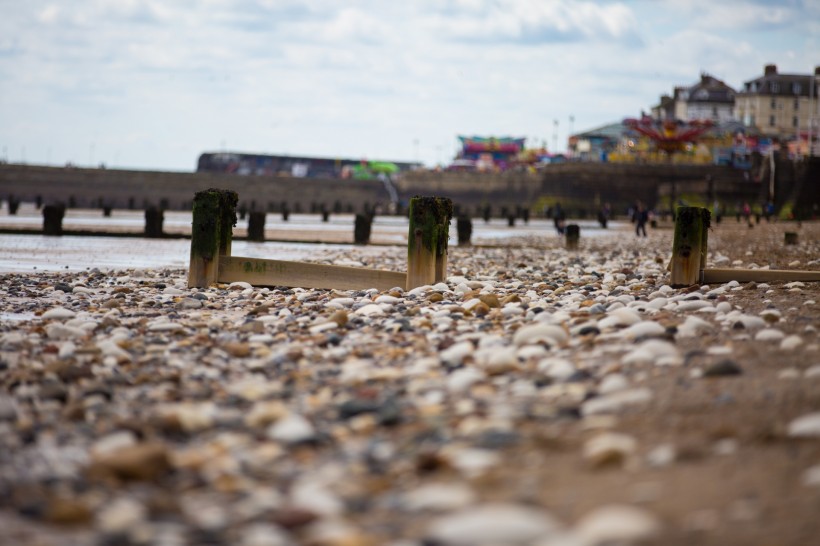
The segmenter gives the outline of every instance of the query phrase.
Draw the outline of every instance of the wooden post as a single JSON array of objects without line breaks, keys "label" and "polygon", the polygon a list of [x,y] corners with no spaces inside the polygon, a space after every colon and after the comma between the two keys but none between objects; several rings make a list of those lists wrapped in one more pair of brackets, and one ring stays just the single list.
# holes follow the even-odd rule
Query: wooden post
[{"label": "wooden post", "polygon": [[236,221],[236,213],[235,209],[238,197],[235,191],[210,189],[196,193],[193,204],[191,249],[188,282],[189,287],[205,288],[218,281],[219,255],[230,255],[232,237],[232,228]]},{"label": "wooden post", "polygon": [[700,282],[701,273],[705,268],[711,212],[707,209],[699,207],[678,207],[676,215],[672,259],[670,266],[671,274],[670,284],[674,287],[690,286]]},{"label": "wooden post", "polygon": [[20,202],[14,195],[9,195],[7,202],[8,204],[8,211],[9,215],[16,215],[19,207]]},{"label": "wooden post", "polygon": [[248,240],[261,242],[265,240],[265,212],[257,211],[253,211],[249,213],[248,224]]},{"label": "wooden post", "polygon": [[798,233],[796,232],[786,232],[784,235],[784,241],[785,245],[796,245],[798,242]]},{"label": "wooden post", "polygon": [[565,243],[566,249],[571,250],[576,250],[578,249],[580,234],[580,227],[576,224],[570,224],[565,227]]},{"label": "wooden post", "polygon": [[417,196],[410,199],[409,216],[407,290],[446,279],[448,241],[449,237],[449,224],[452,217],[452,201],[446,198],[424,197]]},{"label": "wooden post", "polygon": [[354,244],[365,245],[369,244],[372,224],[372,217],[367,214],[355,214],[354,227]]},{"label": "wooden post", "polygon": [[508,227],[514,227],[515,225],[516,216],[513,214],[509,214],[507,215]]},{"label": "wooden post", "polygon": [[472,224],[471,218],[465,215],[458,217],[456,225],[457,229],[458,242],[459,246],[468,246],[471,244]]},{"label": "wooden post", "polygon": [[62,235],[62,223],[65,212],[65,206],[61,203],[59,204],[51,204],[44,206],[42,210],[43,218],[43,235]]},{"label": "wooden post", "polygon": [[146,237],[153,238],[158,238],[162,237],[163,231],[164,212],[160,209],[156,207],[150,207],[145,210],[145,228],[144,233]]}]

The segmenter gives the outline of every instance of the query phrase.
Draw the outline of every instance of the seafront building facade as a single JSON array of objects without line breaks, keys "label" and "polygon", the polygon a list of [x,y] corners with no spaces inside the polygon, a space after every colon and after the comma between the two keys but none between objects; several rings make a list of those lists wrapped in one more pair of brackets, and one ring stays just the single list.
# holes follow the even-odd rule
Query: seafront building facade
[{"label": "seafront building facade", "polygon": [[807,142],[809,135],[815,140],[817,135],[818,109],[817,87],[820,82],[820,66],[816,67],[813,74],[782,74],[778,72],[776,65],[765,65],[763,76],[744,82],[743,90],[737,95],[735,107],[737,119],[745,125],[757,128],[762,134],[784,140],[794,139]]}]

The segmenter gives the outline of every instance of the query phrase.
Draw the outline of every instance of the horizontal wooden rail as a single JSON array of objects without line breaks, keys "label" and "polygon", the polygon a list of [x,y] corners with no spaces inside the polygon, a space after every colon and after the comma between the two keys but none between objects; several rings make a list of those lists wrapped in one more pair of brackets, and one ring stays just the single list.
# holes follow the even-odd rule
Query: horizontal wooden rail
[{"label": "horizontal wooden rail", "polygon": [[820,281],[820,271],[790,270],[752,269],[705,269],[701,271],[701,282],[706,284],[711,283],[724,283],[732,281],[743,282],[771,282],[780,281],[784,282],[805,281]]},{"label": "horizontal wooden rail", "polygon": [[405,288],[408,276],[404,273],[390,271],[267,259],[262,259],[223,255],[219,257],[218,282],[226,283],[235,282],[246,282],[256,286],[281,286],[326,289],[349,290],[363,290],[373,288],[383,291],[396,287]]}]

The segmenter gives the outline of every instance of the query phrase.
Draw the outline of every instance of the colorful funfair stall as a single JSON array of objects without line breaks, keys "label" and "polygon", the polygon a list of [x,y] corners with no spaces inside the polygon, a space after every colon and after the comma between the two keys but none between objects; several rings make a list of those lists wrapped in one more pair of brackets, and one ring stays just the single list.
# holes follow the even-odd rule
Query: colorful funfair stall
[{"label": "colorful funfair stall", "polygon": [[465,168],[469,167],[475,170],[504,170],[515,163],[516,159],[525,147],[525,138],[501,137],[459,136],[458,138],[461,144],[461,149],[453,164]]}]

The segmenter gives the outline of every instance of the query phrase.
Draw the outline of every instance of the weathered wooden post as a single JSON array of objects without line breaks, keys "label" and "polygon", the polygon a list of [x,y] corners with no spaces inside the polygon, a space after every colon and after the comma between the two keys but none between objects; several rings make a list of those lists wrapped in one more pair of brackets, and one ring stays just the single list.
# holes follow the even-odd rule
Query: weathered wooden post
[{"label": "weathered wooden post", "polygon": [[193,204],[191,249],[188,282],[189,287],[205,288],[218,281],[219,255],[231,255],[232,228],[236,223],[236,205],[239,197],[235,191],[210,189],[196,193]]},{"label": "weathered wooden post", "polygon": [[523,207],[521,211],[521,217],[525,224],[529,224],[530,214],[530,209],[527,207]]},{"label": "weathered wooden post", "polygon": [[516,216],[513,214],[509,214],[507,215],[508,227],[514,227],[515,225]]},{"label": "weathered wooden post", "polygon": [[672,259],[670,266],[671,273],[670,286],[677,287],[690,286],[701,282],[701,271],[705,269],[708,243],[708,230],[710,226],[711,213],[708,209],[699,207],[679,207],[677,211],[673,242]]},{"label": "weathered wooden post", "polygon": [[8,206],[8,211],[9,215],[16,215],[19,207],[20,202],[14,195],[9,195],[7,200]]},{"label": "weathered wooden post", "polygon": [[147,208],[145,211],[145,228],[144,233],[146,237],[153,238],[161,238],[163,234],[164,211],[161,209],[153,206]]},{"label": "weathered wooden post", "polygon": [[281,210],[282,216],[282,220],[286,222],[288,221],[290,213],[287,203],[283,202],[282,205],[282,212]]},{"label": "weathered wooden post", "polygon": [[485,222],[485,223],[489,223],[490,222],[492,210],[490,205],[486,205],[483,209],[483,213],[482,215]]},{"label": "weathered wooden post", "polygon": [[565,245],[566,249],[571,250],[577,250],[578,248],[580,236],[580,227],[576,224],[570,224],[565,227]]},{"label": "weathered wooden post", "polygon": [[248,219],[248,240],[261,242],[265,240],[265,219],[266,213],[261,211],[250,211]]},{"label": "weathered wooden post", "polygon": [[104,204],[102,208],[104,218],[105,217],[110,217],[112,212],[112,206],[108,204]]},{"label": "weathered wooden post", "polygon": [[372,224],[372,218],[369,214],[355,214],[354,227],[354,244],[367,245],[369,242]]},{"label": "weathered wooden post", "polygon": [[321,218],[322,216],[322,222],[325,223],[329,222],[330,211],[324,203],[323,203],[320,208]]},{"label": "weathered wooden post", "polygon": [[64,204],[61,203],[57,204],[51,204],[44,206],[42,210],[43,218],[43,235],[63,235],[62,224],[65,213],[65,208]]},{"label": "weathered wooden post", "polygon": [[456,222],[458,242],[459,246],[469,246],[471,243],[471,236],[473,227],[472,222],[469,216],[464,215],[457,218],[457,222]]},{"label": "weathered wooden post", "polygon": [[452,200],[446,198],[424,197],[417,196],[410,199],[408,246],[408,258],[407,289],[442,281],[446,278],[449,226],[453,212]]},{"label": "weathered wooden post", "polygon": [[785,232],[784,237],[784,241],[785,245],[794,245],[798,244],[798,233],[796,232]]}]

